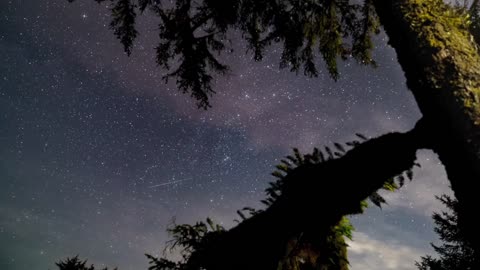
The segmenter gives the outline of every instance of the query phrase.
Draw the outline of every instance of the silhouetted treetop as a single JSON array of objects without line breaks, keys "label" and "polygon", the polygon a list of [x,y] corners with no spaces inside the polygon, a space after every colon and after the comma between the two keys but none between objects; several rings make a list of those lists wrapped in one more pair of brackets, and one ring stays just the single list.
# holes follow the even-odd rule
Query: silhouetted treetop
[{"label": "silhouetted treetop", "polygon": [[[67,257],[65,260],[55,263],[59,270],[95,270],[95,268],[93,264],[89,266],[87,264],[87,260],[83,261],[79,259],[77,254],[77,256],[70,258]],[[101,270],[108,270],[107,266]],[[117,268],[112,269],[117,270]]]},{"label": "silhouetted treetop", "polygon": [[471,270],[476,269],[474,264],[478,263],[479,258],[475,258],[474,250],[468,240],[469,236],[464,234],[458,225],[458,217],[459,205],[457,200],[445,195],[436,198],[439,200],[448,208],[448,211],[444,211],[440,213],[434,213],[433,218],[436,226],[435,231],[439,236],[443,243],[439,246],[432,244],[432,246],[438,255],[438,259],[429,255],[422,257],[420,262],[415,263],[419,270]]}]

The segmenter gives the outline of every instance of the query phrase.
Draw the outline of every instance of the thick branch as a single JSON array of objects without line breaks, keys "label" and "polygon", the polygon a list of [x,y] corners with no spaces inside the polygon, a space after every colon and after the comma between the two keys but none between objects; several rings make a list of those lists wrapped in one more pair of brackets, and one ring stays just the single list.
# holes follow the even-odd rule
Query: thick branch
[{"label": "thick branch", "polygon": [[359,212],[360,202],[382,187],[385,181],[412,167],[414,163],[416,150],[421,146],[416,142],[414,132],[407,133],[391,133],[366,142],[346,153],[343,157],[318,164],[313,164],[299,167],[287,175],[284,180],[286,184],[285,191],[275,203],[265,211],[246,220],[221,236],[210,244],[208,250],[202,250],[191,256],[191,261],[208,270],[233,269],[254,269],[263,270],[276,269],[278,263],[285,253],[285,248],[290,239],[303,233],[312,233],[320,237],[325,237],[331,227],[337,224],[342,216]]}]

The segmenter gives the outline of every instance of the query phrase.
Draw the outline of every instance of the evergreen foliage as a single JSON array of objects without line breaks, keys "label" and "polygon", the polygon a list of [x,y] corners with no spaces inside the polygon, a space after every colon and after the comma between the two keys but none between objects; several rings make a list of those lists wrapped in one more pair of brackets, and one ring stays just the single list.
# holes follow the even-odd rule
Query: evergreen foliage
[{"label": "evergreen foliage", "polygon": [[[253,53],[253,58],[257,61],[262,59],[266,48],[273,44],[280,44],[283,48],[279,66],[295,72],[303,71],[306,76],[317,77],[319,73],[317,66],[316,55],[320,55],[324,61],[331,77],[336,80],[339,76],[337,65],[337,58],[345,59],[352,58],[363,64],[376,65],[370,54],[373,47],[371,36],[379,32],[379,23],[372,4],[372,0],[366,0],[362,3],[345,0],[332,0],[326,1],[310,0],[306,1],[290,0],[273,1],[261,0],[206,0],[202,1],[178,0],[172,2],[157,0],[110,0],[112,20],[110,25],[128,55],[132,52],[134,39],[139,35],[135,27],[136,15],[148,10],[160,19],[159,30],[160,41],[156,49],[156,56],[158,65],[170,71],[164,78],[166,82],[171,78],[175,79],[180,91],[191,94],[198,102],[198,106],[205,109],[210,107],[209,96],[214,93],[212,82],[214,74],[225,74],[229,69],[227,65],[219,61],[217,55],[223,51],[232,50],[228,45],[231,41],[227,34],[230,29],[238,30],[247,42],[248,50]],[[108,0],[94,0],[100,3]]]},{"label": "evergreen foliage", "polygon": [[178,248],[183,259],[178,262],[174,262],[165,258],[158,258],[148,254],[145,255],[149,260],[149,270],[181,270],[198,269],[199,262],[194,261],[201,258],[191,256],[193,254],[207,248],[212,242],[212,240],[222,234],[226,230],[220,225],[215,223],[208,217],[205,222],[200,221],[193,225],[185,224],[180,225],[174,224],[168,231],[172,238],[167,244],[165,250],[172,252]]},{"label": "evergreen foliage", "polygon": [[434,213],[433,219],[436,226],[435,231],[443,242],[440,246],[432,244],[433,248],[439,257],[435,258],[429,255],[422,257],[420,262],[415,263],[419,270],[473,270],[475,260],[474,251],[467,240],[467,236],[463,234],[458,225],[458,201],[446,195],[444,195],[437,197],[449,210],[441,213]]},{"label": "evergreen foliage", "polygon": [[[179,90],[190,95],[197,100],[198,108],[210,108],[209,97],[216,92],[212,88],[214,74],[227,74],[229,66],[220,62],[217,56],[224,51],[231,52],[231,39],[228,34],[231,29],[238,31],[247,43],[247,50],[253,54],[254,61],[262,60],[266,48],[274,44],[279,44],[282,48],[279,66],[298,73],[301,69],[306,76],[315,77],[319,75],[317,55],[323,60],[330,75],[336,81],[339,77],[337,59],[346,60],[352,58],[362,64],[376,66],[371,54],[373,47],[372,36],[380,32],[380,23],[374,8],[373,0],[354,1],[348,0],[330,0],[326,1],[312,0],[205,0],[201,1],[183,0],[167,1],[163,0],[93,0],[99,3],[109,2],[112,17],[110,27],[119,41],[123,44],[125,52],[130,55],[133,49],[134,41],[138,35],[135,25],[137,15],[148,11],[159,18],[159,42],[156,48],[156,58],[159,66],[170,71],[163,77],[166,82],[171,78],[175,80]],[[479,0],[457,0],[456,5],[470,14],[470,29],[476,40],[480,40]]]},{"label": "evergreen foliage", "polygon": [[[56,265],[59,269],[60,270],[95,270],[93,264],[89,266],[87,264],[87,260],[82,261],[78,258],[78,254],[77,256],[70,258],[67,257],[64,261],[60,261],[56,263]],[[109,270],[106,267],[101,270]],[[114,268],[114,270],[117,270],[117,268]]]},{"label": "evergreen foliage", "polygon": [[[289,155],[284,159],[282,159],[280,164],[275,166],[278,169],[271,174],[278,179],[277,180],[268,184],[271,186],[266,189],[267,198],[261,201],[266,205],[269,206],[282,194],[284,187],[284,179],[287,174],[296,168],[303,165],[309,165],[318,164],[330,160],[344,156],[348,149],[352,149],[363,141],[369,140],[364,135],[357,133],[356,135],[359,139],[342,144],[335,142],[332,148],[325,146],[323,151],[315,147],[311,154],[302,155],[297,148],[293,148],[293,155]],[[386,180],[382,188],[383,190],[394,191],[403,186],[406,179],[413,180],[413,174],[412,169],[409,169],[401,174]],[[369,200],[375,205],[381,208],[382,204],[386,203],[385,199],[376,191],[369,196]],[[363,209],[368,205],[366,201],[362,201],[360,204],[359,209]],[[417,162],[414,166],[420,166]]]}]

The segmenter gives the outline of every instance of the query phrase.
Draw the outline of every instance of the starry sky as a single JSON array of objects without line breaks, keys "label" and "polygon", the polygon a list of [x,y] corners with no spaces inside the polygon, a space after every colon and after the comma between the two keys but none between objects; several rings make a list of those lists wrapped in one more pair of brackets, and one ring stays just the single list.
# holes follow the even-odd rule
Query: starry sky
[{"label": "starry sky", "polygon": [[[0,270],[55,269],[54,261],[77,254],[98,266],[117,267],[121,270],[148,269],[144,253],[161,254],[168,236],[165,230],[175,217],[176,223],[189,223],[209,217],[227,227],[233,227],[237,209],[247,206],[257,207],[276,163],[294,147],[309,152],[313,147],[352,140],[356,131],[372,137],[391,131],[407,131],[421,117],[394,54],[382,33],[376,38],[375,56],[380,68],[362,67],[348,60],[340,65],[341,79],[335,83],[325,72],[313,79],[278,69],[279,48],[270,48],[263,62],[256,63],[245,51],[244,43],[233,35],[232,44],[233,54],[220,56],[222,60],[230,65],[231,71],[227,76],[216,78],[216,94],[211,101],[213,108],[207,111],[197,110],[193,100],[177,91],[174,84],[164,84],[160,77],[166,72],[156,67],[154,59],[157,19],[148,15],[139,20],[140,34],[131,57],[127,57],[108,27],[109,11],[93,1],[78,1],[72,4],[62,0],[1,0],[0,6],[0,150]],[[350,261],[354,270],[414,269],[414,261],[432,251],[428,242],[439,241],[433,232],[432,211],[444,208],[433,197],[450,192],[443,168],[434,154],[419,150],[418,158],[423,167],[414,171],[414,180],[397,193],[386,195],[389,205],[380,210],[372,207],[364,215],[351,217],[357,230],[350,245]]]}]

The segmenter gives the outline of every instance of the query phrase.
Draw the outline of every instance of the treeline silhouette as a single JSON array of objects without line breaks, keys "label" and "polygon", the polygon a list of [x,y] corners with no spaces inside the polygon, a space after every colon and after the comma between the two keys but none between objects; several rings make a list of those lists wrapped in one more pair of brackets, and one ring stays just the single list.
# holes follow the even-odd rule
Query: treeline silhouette
[{"label": "treeline silhouette", "polygon": [[462,231],[458,225],[458,218],[459,204],[457,200],[447,195],[437,196],[437,197],[447,208],[447,210],[440,213],[434,213],[433,218],[435,225],[435,231],[439,236],[442,241],[441,245],[431,244],[437,254],[436,258],[429,255],[422,257],[420,262],[415,263],[419,270],[475,270],[475,257],[474,250],[469,241],[467,241],[469,236]]},{"label": "treeline silhouette", "polygon": [[[93,264],[89,265],[87,264],[87,260],[83,260],[83,262],[80,258],[79,260],[78,255],[73,257],[69,258],[68,257],[65,259],[56,263],[56,267],[57,266],[59,270],[96,270]],[[101,270],[108,270],[107,266]],[[117,268],[112,269],[117,270]]]}]

